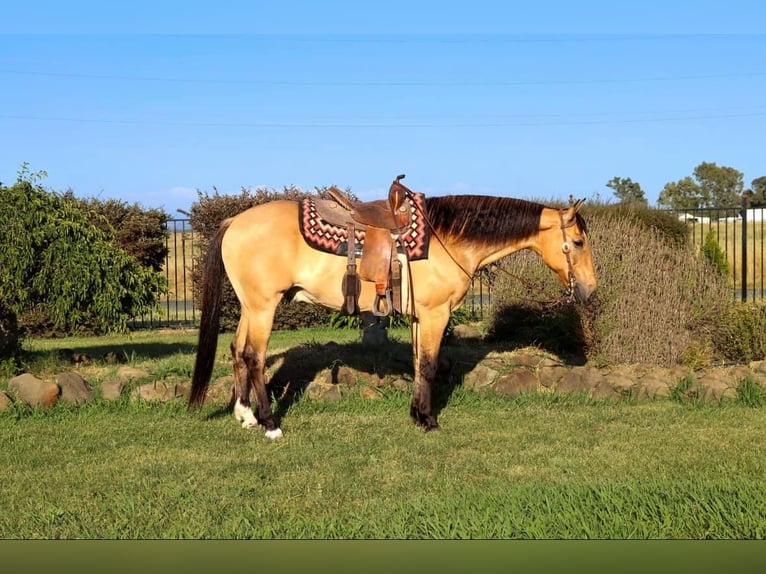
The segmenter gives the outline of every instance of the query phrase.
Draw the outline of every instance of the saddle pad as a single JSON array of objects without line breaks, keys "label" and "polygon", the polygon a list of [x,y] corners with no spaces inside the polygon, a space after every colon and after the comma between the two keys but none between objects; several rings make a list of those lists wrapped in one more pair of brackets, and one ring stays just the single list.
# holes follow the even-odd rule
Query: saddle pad
[{"label": "saddle pad", "polygon": [[[335,225],[322,219],[317,212],[313,197],[299,201],[299,225],[301,233],[309,246],[318,250],[332,254],[337,254],[341,245],[347,241],[348,233],[345,227]],[[424,218],[425,198],[422,193],[414,193],[406,199],[410,202],[411,224],[401,234],[401,245],[405,250],[410,261],[428,258],[429,232]],[[365,234],[363,230],[355,229],[355,242],[363,245]]]}]

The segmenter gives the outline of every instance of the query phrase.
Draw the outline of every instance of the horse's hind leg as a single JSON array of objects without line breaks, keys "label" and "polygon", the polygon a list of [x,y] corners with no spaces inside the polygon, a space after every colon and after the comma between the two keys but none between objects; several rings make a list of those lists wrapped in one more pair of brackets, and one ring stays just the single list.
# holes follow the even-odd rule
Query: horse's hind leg
[{"label": "horse's hind leg", "polygon": [[234,415],[237,420],[242,423],[243,428],[253,428],[259,424],[252,410],[250,403],[250,393],[251,385],[250,378],[248,374],[248,367],[245,357],[245,351],[247,343],[247,323],[243,315],[241,319],[235,335],[231,344],[231,349],[233,364],[233,370],[235,382],[234,394],[235,398],[234,411]]},{"label": "horse's hind leg", "polygon": [[[282,436],[282,431],[277,425],[272,411],[265,379],[265,359],[273,318],[274,308],[256,313],[250,313],[246,318],[243,314],[232,345],[232,351],[234,360],[235,388],[236,401],[234,409],[235,417],[242,422],[243,428],[251,428],[259,424],[264,426],[267,437],[274,439]],[[250,389],[255,391],[257,417],[253,414],[250,398]]]}]

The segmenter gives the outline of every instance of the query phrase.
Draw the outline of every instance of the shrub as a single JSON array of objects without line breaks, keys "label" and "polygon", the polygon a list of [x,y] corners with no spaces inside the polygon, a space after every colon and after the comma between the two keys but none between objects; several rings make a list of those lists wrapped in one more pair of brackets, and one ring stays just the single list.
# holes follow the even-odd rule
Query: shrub
[{"label": "shrub", "polygon": [[[709,262],[696,254],[686,241],[679,245],[675,233],[669,235],[647,220],[654,221],[643,209],[628,208],[614,209],[599,206],[594,210],[585,212],[599,286],[594,300],[587,305],[556,309],[545,313],[545,305],[538,300],[553,300],[561,290],[559,282],[538,256],[528,252],[517,253],[502,261],[501,266],[514,275],[499,273],[493,294],[495,311],[489,330],[494,338],[526,338],[526,344],[536,344],[553,351],[574,353],[584,359],[608,363],[647,362],[665,364],[683,363],[687,348],[712,348],[709,342],[713,332],[730,303],[730,294],[723,278],[711,272]],[[665,221],[659,215],[655,221]]]},{"label": "shrub", "polygon": [[766,359],[766,307],[755,304],[732,304],[723,317],[719,324],[713,329],[712,336],[713,342],[717,350],[728,360],[740,362],[746,362]]},{"label": "shrub", "polygon": [[730,270],[730,266],[726,258],[726,255],[716,239],[716,235],[711,228],[706,234],[702,248],[702,252],[705,258],[711,263],[712,267],[718,271],[723,276],[728,276]]},{"label": "shrub", "polygon": [[107,235],[89,222],[85,213],[75,205],[31,182],[20,179],[12,187],[0,186],[0,266],[0,304],[16,318],[35,310],[50,321],[54,328],[65,333],[79,332],[83,329],[99,332],[125,329],[129,318],[155,308],[157,297],[164,287],[164,279],[158,274],[142,268],[133,257],[111,244]]}]

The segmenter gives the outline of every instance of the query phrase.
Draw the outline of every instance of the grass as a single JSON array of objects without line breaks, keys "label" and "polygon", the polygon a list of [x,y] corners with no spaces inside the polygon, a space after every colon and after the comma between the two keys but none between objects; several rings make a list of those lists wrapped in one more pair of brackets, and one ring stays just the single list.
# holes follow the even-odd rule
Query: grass
[{"label": "grass", "polygon": [[[183,402],[151,403],[93,401],[77,408],[61,403],[46,411],[34,411],[18,404],[0,414],[0,482],[3,486],[0,538],[127,538],[388,539],[541,538],[730,539],[766,537],[766,414],[754,390],[743,383],[741,393],[749,399],[712,406],[693,401],[597,403],[582,396],[528,395],[516,399],[479,395],[456,387],[440,415],[441,431],[425,434],[408,420],[409,393],[392,390],[372,401],[349,395],[334,403],[299,399],[282,417],[285,439],[271,443],[261,432],[242,430],[229,413],[214,405],[189,414]],[[30,362],[51,372],[63,368],[56,357],[60,347],[94,353],[119,347],[137,366],[150,366],[153,373],[189,376],[195,333],[135,334],[130,341],[114,338],[33,341]],[[272,352],[306,342],[315,345],[356,340],[356,331],[275,332]],[[230,373],[227,359],[229,335],[220,339],[220,374]],[[97,379],[102,365],[85,378]]]},{"label": "grass", "polygon": [[638,405],[592,403],[581,398],[557,399],[546,397],[512,401],[457,392],[442,415],[443,431],[425,434],[410,425],[406,412],[409,397],[397,392],[373,402],[351,397],[335,403],[299,402],[284,420],[285,440],[271,443],[258,432],[241,430],[231,417],[212,408],[189,415],[182,404],[91,403],[79,408],[60,405],[45,413],[16,408],[0,417],[0,480],[4,486],[4,510],[0,517],[0,538],[417,538],[763,538],[766,534],[766,485],[762,480],[766,455],[766,417],[762,411],[738,407],[690,408],[668,401]]}]

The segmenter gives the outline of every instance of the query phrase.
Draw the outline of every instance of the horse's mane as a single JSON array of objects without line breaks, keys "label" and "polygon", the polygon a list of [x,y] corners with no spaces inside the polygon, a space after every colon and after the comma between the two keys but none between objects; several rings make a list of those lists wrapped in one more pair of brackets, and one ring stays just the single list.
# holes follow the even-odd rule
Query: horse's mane
[{"label": "horse's mane", "polygon": [[512,241],[525,239],[538,232],[541,214],[544,208],[542,204],[520,199],[473,195],[452,195],[454,196],[426,197],[426,214],[435,232],[442,237],[451,237],[484,243],[492,243],[498,241]]}]

